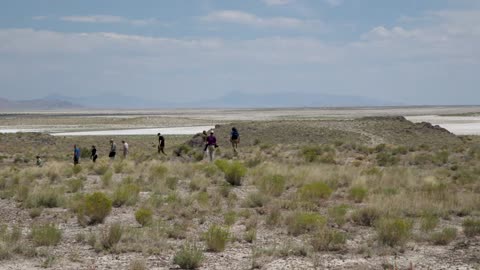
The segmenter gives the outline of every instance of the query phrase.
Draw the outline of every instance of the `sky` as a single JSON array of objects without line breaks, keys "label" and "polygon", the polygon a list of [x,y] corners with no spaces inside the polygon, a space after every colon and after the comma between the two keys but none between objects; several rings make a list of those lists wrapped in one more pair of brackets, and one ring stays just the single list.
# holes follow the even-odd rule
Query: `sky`
[{"label": "sky", "polygon": [[173,102],[185,102],[220,97],[233,92],[270,94],[295,92],[361,96],[410,105],[435,105],[480,104],[480,0],[199,0],[81,0],[0,0],[0,97],[15,99],[41,98],[54,93],[70,96],[93,96],[103,92]]}]

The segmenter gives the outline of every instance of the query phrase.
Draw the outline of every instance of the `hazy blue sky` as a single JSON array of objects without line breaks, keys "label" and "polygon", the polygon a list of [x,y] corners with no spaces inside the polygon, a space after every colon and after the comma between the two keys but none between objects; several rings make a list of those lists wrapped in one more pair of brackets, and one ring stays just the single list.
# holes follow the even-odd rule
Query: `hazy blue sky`
[{"label": "hazy blue sky", "polygon": [[53,93],[75,96],[86,96],[106,92],[112,92],[149,98],[188,101],[203,97],[208,98],[221,96],[232,91],[241,91],[249,93],[302,92],[365,96],[411,104],[480,104],[480,0],[199,0],[81,0],[0,0],[0,96],[17,99],[37,98]]}]

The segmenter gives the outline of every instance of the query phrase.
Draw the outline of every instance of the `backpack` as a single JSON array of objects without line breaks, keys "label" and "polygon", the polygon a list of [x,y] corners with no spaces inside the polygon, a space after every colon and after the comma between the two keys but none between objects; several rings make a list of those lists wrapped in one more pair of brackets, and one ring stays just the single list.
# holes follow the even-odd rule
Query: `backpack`
[{"label": "backpack", "polygon": [[239,132],[237,130],[233,130],[235,131],[232,131],[232,137],[231,135],[232,139],[238,139],[239,135]]}]

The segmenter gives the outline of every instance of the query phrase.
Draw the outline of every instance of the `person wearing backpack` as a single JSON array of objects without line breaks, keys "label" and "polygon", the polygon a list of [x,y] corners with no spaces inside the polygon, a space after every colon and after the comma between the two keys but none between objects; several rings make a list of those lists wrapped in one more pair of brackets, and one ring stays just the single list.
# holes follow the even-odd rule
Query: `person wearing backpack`
[{"label": "person wearing backpack", "polygon": [[238,131],[235,127],[232,127],[231,135],[230,138],[230,142],[231,142],[234,153],[237,153],[238,144],[240,143],[240,135]]},{"label": "person wearing backpack", "polygon": [[74,148],[74,157],[73,155],[74,165],[75,165],[79,164],[80,156],[81,156],[80,151],[80,149],[75,143]]}]

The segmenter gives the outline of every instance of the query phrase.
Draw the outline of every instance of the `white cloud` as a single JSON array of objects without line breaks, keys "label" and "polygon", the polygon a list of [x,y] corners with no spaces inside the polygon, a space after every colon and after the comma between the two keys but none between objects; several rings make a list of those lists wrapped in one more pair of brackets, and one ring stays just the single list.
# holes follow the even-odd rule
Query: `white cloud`
[{"label": "white cloud", "polygon": [[209,13],[208,15],[201,18],[203,21],[210,22],[232,23],[239,24],[247,25],[255,27],[276,28],[316,28],[316,30],[320,30],[323,26],[321,22],[317,20],[303,20],[295,18],[285,17],[271,17],[267,18],[259,17],[253,14],[241,11],[233,10],[222,10]]},{"label": "white cloud", "polygon": [[44,20],[48,19],[48,16],[35,16],[31,18],[34,20]]},{"label": "white cloud", "polygon": [[64,16],[60,18],[60,20],[69,22],[80,23],[104,23],[108,24],[121,23],[126,23],[140,26],[157,23],[158,21],[152,18],[146,19],[130,19],[123,17],[119,16],[105,15],[88,15],[86,16]]},{"label": "white cloud", "polygon": [[342,5],[343,4],[343,0],[325,0],[325,2],[331,6],[335,7],[338,6]]},{"label": "white cloud", "polygon": [[[449,98],[468,101],[475,96],[479,98],[477,86],[480,82],[476,74],[480,68],[480,11],[446,11],[425,14],[429,18],[416,26],[400,23],[395,27],[376,26],[355,41],[332,44],[319,38],[272,37],[243,40],[232,40],[217,38],[176,38],[154,37],[113,33],[69,33],[28,29],[0,29],[0,88],[15,95],[16,89],[43,89],[48,92],[53,88],[71,89],[72,93],[110,89],[134,90],[147,96],[151,94],[196,97],[199,88],[208,89],[215,95],[221,95],[227,89],[265,89],[272,91],[279,89],[319,89],[327,92],[339,89],[349,89],[348,94],[384,95],[387,99],[410,98],[414,101],[418,98],[427,103],[431,100],[449,101]],[[247,13],[227,12],[209,18],[215,21],[238,23],[259,27],[274,27],[271,21]],[[303,21],[281,26],[299,28]]]},{"label": "white cloud", "polygon": [[293,3],[296,0],[263,0],[261,1],[270,6],[282,5],[285,5]]}]

